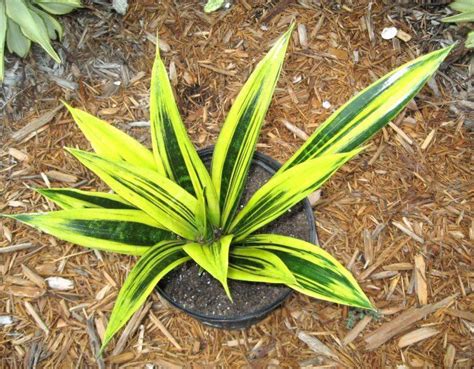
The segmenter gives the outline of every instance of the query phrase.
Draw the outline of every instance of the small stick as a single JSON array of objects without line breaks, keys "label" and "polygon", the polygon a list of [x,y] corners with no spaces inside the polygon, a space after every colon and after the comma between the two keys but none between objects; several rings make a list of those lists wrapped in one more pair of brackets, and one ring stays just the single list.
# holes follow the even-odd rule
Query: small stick
[{"label": "small stick", "polygon": [[30,243],[22,243],[20,244],[3,247],[0,247],[0,254],[19,251],[35,247],[37,246]]},{"label": "small stick", "polygon": [[183,349],[182,348],[171,334],[166,328],[160,320],[151,312],[150,314],[150,318],[151,320],[160,330],[176,348],[181,351]]}]

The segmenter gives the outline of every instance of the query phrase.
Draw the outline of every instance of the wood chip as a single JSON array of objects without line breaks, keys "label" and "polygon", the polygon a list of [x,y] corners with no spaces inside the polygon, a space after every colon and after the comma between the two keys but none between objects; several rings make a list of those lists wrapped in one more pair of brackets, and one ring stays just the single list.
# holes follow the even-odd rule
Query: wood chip
[{"label": "wood chip", "polygon": [[285,127],[291,132],[301,139],[305,141],[309,138],[309,135],[305,132],[291,123],[285,119],[282,120],[282,121]]},{"label": "wood chip", "polygon": [[423,306],[422,308],[412,308],[397,317],[391,321],[384,324],[375,331],[367,335],[364,339],[366,343],[366,350],[373,350],[380,346],[393,337],[409,328],[415,323],[430,314],[440,309],[448,306],[460,295],[457,293],[446,298],[436,303]]},{"label": "wood chip", "polygon": [[124,364],[128,362],[129,362],[135,358],[135,354],[133,352],[129,351],[120,354],[111,356],[107,361],[111,364]]},{"label": "wood chip", "polygon": [[24,152],[14,148],[9,148],[8,151],[9,155],[10,155],[19,161],[24,161],[28,159],[30,157],[25,153]]},{"label": "wood chip", "polygon": [[450,344],[449,343],[443,360],[444,366],[445,369],[452,369],[454,365],[454,362],[456,353],[456,349],[454,345]]},{"label": "wood chip", "polygon": [[351,331],[349,331],[342,341],[344,345],[348,345],[349,344],[356,339],[358,335],[362,332],[371,321],[373,316],[367,315],[357,323]]},{"label": "wood chip", "polygon": [[0,315],[0,326],[5,326],[10,325],[14,323],[14,320],[12,316],[8,315]]},{"label": "wood chip", "polygon": [[65,278],[59,277],[49,277],[45,279],[49,287],[52,289],[64,291],[70,290],[74,289],[74,281]]},{"label": "wood chip", "polygon": [[37,287],[19,286],[6,286],[2,288],[1,284],[0,286],[0,290],[1,292],[3,288],[4,293],[11,294],[18,297],[25,297],[33,299],[39,298],[45,294],[46,290]]},{"label": "wood chip", "polygon": [[182,348],[171,334],[157,317],[152,313],[150,313],[150,318],[151,320],[157,327],[168,339],[180,352]]},{"label": "wood chip", "polygon": [[88,332],[90,346],[95,358],[97,365],[99,369],[105,369],[105,364],[101,354],[99,355],[101,343],[96,330],[95,327],[93,315],[87,319],[86,328],[87,334]]},{"label": "wood chip", "polygon": [[414,144],[413,143],[413,140],[400,128],[393,123],[391,122],[389,122],[389,126],[394,130],[396,131],[398,135],[410,145]]},{"label": "wood chip", "polygon": [[50,179],[62,182],[70,183],[74,183],[78,180],[76,176],[60,172],[55,170],[50,170],[52,171],[48,171],[45,173],[48,177]]},{"label": "wood chip", "polygon": [[396,37],[405,42],[409,42],[412,38],[411,35],[410,35],[402,30],[398,29],[396,36]]},{"label": "wood chip", "polygon": [[321,190],[319,189],[313,192],[309,195],[308,194],[308,199],[309,201],[311,206],[313,207],[317,205],[321,198]]},{"label": "wood chip", "polygon": [[338,358],[338,356],[327,346],[318,339],[302,331],[300,331],[297,335],[300,340],[304,342],[308,345],[310,349],[319,355],[321,355],[332,358]]},{"label": "wood chip", "polygon": [[45,335],[49,335],[49,329],[45,323],[41,318],[32,305],[27,301],[26,302],[25,300],[24,305],[27,311],[32,317],[36,323],[39,327],[41,329],[47,334]]},{"label": "wood chip", "polygon": [[398,346],[399,348],[403,348],[411,345],[431,337],[439,333],[439,331],[435,329],[427,327],[423,328],[421,328],[408,333],[404,335],[400,338],[398,342]]},{"label": "wood chip", "polygon": [[406,234],[416,241],[422,244],[424,244],[424,239],[416,234],[401,223],[400,222],[392,221],[392,224],[404,233]]},{"label": "wood chip", "polygon": [[308,47],[308,40],[306,26],[303,24],[298,24],[297,29],[297,31],[299,39],[300,46],[304,49],[307,49]]},{"label": "wood chip", "polygon": [[436,129],[432,129],[428,135],[423,142],[421,146],[421,150],[426,150],[430,144],[434,137],[436,133]]},{"label": "wood chip", "polygon": [[25,126],[16,132],[11,136],[14,141],[20,141],[27,137],[31,133],[36,131],[42,127],[50,122],[63,107],[62,104],[52,110],[48,112],[33,120]]},{"label": "wood chip", "polygon": [[421,305],[426,305],[428,301],[427,302],[428,294],[427,290],[426,273],[426,268],[424,259],[422,255],[416,255],[414,260],[415,266],[414,265],[415,271],[414,269],[415,277],[415,291],[417,292],[418,300]]},{"label": "wood chip", "polygon": [[27,265],[21,265],[23,273],[25,276],[27,278],[39,287],[42,288],[46,288],[46,285],[45,280],[34,271],[26,266]]}]

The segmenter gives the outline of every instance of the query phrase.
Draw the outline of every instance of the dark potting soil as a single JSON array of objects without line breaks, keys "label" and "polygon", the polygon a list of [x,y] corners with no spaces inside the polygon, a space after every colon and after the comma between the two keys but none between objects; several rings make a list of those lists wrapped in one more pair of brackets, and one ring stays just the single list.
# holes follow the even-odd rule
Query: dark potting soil
[{"label": "dark potting soil", "polygon": [[[233,304],[228,298],[220,283],[206,272],[201,270],[194,261],[189,261],[169,273],[159,284],[162,290],[180,306],[197,314],[209,317],[232,318],[257,312],[263,309],[288,293],[290,289],[283,285],[258,283],[229,280],[229,287],[233,300]],[[288,212],[258,232],[259,233],[270,233],[290,236],[309,241],[310,237],[310,229],[302,203],[298,204]],[[241,205],[246,204],[252,195],[270,179],[272,174],[259,166],[251,165],[247,186],[242,198]]]}]

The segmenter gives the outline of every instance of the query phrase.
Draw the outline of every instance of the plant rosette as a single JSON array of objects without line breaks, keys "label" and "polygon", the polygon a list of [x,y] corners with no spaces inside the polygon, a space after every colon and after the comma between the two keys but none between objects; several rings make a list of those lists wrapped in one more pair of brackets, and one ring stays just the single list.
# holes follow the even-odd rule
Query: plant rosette
[{"label": "plant rosette", "polygon": [[291,236],[267,233],[265,229],[326,182],[343,164],[363,150],[363,144],[397,115],[433,75],[453,46],[438,50],[418,58],[392,71],[358,94],[331,115],[278,171],[255,191],[241,208],[241,202],[254,155],[259,134],[278,79],[293,26],[274,43],[265,57],[260,61],[234,101],[215,145],[209,172],[187,135],[179,113],[165,67],[157,51],[152,72],[150,99],[152,151],[113,126],[83,111],[67,106],[77,124],[91,144],[95,153],[69,148],[69,152],[108,185],[115,193],[88,192],[75,189],[37,189],[40,193],[63,209],[47,213],[3,214],[61,239],[90,248],[140,257],[128,275],[118,295],[105,332],[101,352],[145,301],[165,275],[191,260],[214,279],[231,302],[233,296],[228,280],[282,285],[320,300],[371,310],[376,310],[352,274],[330,254],[314,244]]}]

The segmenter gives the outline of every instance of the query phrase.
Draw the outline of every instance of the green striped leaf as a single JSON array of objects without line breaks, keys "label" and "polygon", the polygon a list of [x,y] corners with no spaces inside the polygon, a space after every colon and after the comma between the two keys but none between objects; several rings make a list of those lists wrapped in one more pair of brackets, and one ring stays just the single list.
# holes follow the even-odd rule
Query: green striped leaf
[{"label": "green striped leaf", "polygon": [[141,306],[146,300],[158,283],[168,272],[190,259],[182,250],[183,241],[164,241],[149,249],[138,261],[127,277],[119,293],[107,326],[101,350],[102,352],[116,333],[122,328],[129,319]]},{"label": "green striped leaf", "polygon": [[36,191],[56,204],[63,209],[95,208],[118,209],[136,209],[135,207],[117,195],[108,193],[86,191],[69,188],[53,188],[49,189],[36,189]]},{"label": "green striped leaf", "polygon": [[306,161],[323,155],[350,151],[363,144],[396,116],[420,90],[438,68],[441,63],[449,53],[453,46],[451,46],[420,57],[391,72],[358,94],[348,102],[342,106],[325,121],[302,146],[282,167],[277,174],[282,173],[293,166]]},{"label": "green striped leaf", "polygon": [[317,246],[301,240],[289,237],[271,234],[253,235],[242,242],[242,247],[249,247],[255,249],[264,250],[272,253],[280,259],[292,273],[298,283],[288,284],[289,287],[307,295],[323,300],[361,308],[374,310],[373,306],[349,271],[327,252]]},{"label": "green striped leaf", "polygon": [[90,143],[95,152],[102,157],[114,161],[124,161],[137,167],[154,170],[163,175],[166,175],[163,166],[159,160],[155,160],[152,153],[145,147],[133,138],[110,124],[84,111],[72,107],[65,103],[64,104],[68,109],[76,123]]},{"label": "green striped leaf", "polygon": [[230,227],[229,231],[233,233],[236,240],[241,240],[253,232],[269,223],[283,214],[318,188],[340,167],[348,160],[358,153],[360,149],[348,153],[328,155],[302,163],[281,174],[273,177],[258,190],[255,193],[236,217]]},{"label": "green striped leaf", "polygon": [[61,59],[52,47],[48,34],[48,32],[40,16],[30,10],[24,0],[5,0],[6,8],[6,12],[9,18],[19,25],[24,35],[29,39],[41,45],[41,46],[57,63],[61,63]]},{"label": "green striped leaf", "polygon": [[135,167],[123,161],[116,162],[105,159],[95,154],[75,149],[66,148],[73,155],[84,165],[96,174],[113,190],[121,197],[138,208],[150,215],[166,228],[186,239],[193,240],[199,239],[203,232],[196,227],[196,220],[197,200],[177,184],[153,171]]},{"label": "green striped leaf", "polygon": [[1,215],[17,220],[58,238],[78,245],[95,249],[133,255],[141,255],[146,252],[148,248],[165,239],[174,238],[171,233],[160,228],[159,223],[145,213],[139,210],[113,209],[74,209],[43,213],[29,214]]},{"label": "green striped leaf", "polygon": [[[209,219],[214,226],[219,226],[219,204],[216,193],[209,174],[188,136],[173,95],[172,87],[169,81],[165,67],[159,55],[159,48],[157,47],[152,74],[150,100],[150,114],[153,149],[154,154],[158,161],[162,160],[168,177],[172,179],[188,192],[197,197],[205,196]],[[205,193],[203,188],[207,189]]]},{"label": "green striped leaf", "polygon": [[227,281],[228,270],[229,252],[230,246],[233,236],[231,235],[227,235],[210,244],[193,243],[189,243],[183,246],[183,250],[201,267],[205,270],[221,283],[228,297],[232,300]]},{"label": "green striped leaf", "polygon": [[259,63],[241,90],[229,112],[217,141],[214,151],[212,163],[212,179],[220,201],[221,217],[221,226],[226,232],[238,206],[246,181],[248,172],[254,153],[258,137],[280,73],[286,50],[294,24],[288,31],[279,39],[267,54]]},{"label": "green striped leaf", "polygon": [[0,82],[2,82],[4,78],[4,53],[6,41],[7,29],[7,20],[5,4],[2,0],[0,3]]},{"label": "green striped leaf", "polygon": [[231,279],[253,282],[290,284],[292,285],[297,283],[296,279],[286,265],[274,254],[268,251],[245,246],[231,247],[228,276]]}]

